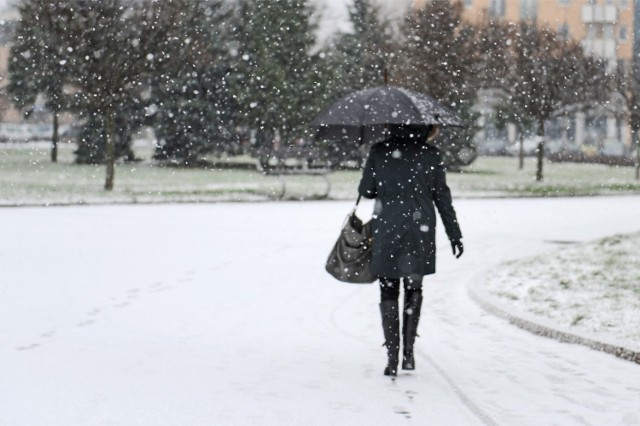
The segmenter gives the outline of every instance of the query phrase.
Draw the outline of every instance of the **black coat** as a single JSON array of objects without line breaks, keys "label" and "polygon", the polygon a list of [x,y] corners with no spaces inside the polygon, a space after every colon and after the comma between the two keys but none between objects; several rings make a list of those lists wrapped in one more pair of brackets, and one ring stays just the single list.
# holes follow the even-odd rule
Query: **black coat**
[{"label": "black coat", "polygon": [[439,151],[435,147],[424,142],[405,138],[396,137],[373,145],[366,163],[358,190],[363,197],[376,199],[372,221],[373,243],[372,272],[379,277],[395,278],[410,277],[416,278],[435,273],[436,246],[435,241],[436,219],[435,207],[437,207],[450,241],[459,240],[462,236],[452,203],[450,190],[446,183],[444,166]]}]

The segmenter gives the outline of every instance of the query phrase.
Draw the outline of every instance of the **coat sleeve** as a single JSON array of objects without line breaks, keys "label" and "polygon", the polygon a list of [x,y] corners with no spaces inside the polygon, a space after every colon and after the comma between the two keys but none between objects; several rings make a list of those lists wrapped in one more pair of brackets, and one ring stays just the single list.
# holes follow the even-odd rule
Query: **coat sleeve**
[{"label": "coat sleeve", "polygon": [[462,239],[462,234],[457,219],[456,213],[453,207],[451,193],[446,181],[446,175],[443,162],[441,156],[438,154],[436,170],[436,180],[434,190],[432,196],[446,230],[449,240],[453,241]]},{"label": "coat sleeve", "polygon": [[369,154],[364,167],[362,177],[358,189],[359,194],[364,197],[370,199],[374,199],[377,195],[377,182],[375,170],[375,157],[374,152],[372,148]]}]

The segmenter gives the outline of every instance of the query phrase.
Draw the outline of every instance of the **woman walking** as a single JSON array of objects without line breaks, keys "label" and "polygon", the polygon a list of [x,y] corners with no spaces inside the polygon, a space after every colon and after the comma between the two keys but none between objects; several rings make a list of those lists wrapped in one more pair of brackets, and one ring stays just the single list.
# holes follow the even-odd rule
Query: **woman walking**
[{"label": "woman walking", "polygon": [[388,360],[384,375],[396,377],[399,360],[400,338],[400,319],[398,303],[401,281],[404,286],[404,296],[402,330],[403,350],[402,369],[415,370],[415,364],[413,351],[422,303],[422,282],[423,276],[435,273],[435,247],[436,207],[440,215],[451,244],[454,255],[459,258],[463,252],[462,236],[453,206],[450,191],[446,183],[444,166],[438,149],[427,143],[437,136],[438,128],[434,126],[418,127],[403,126],[392,129],[389,138],[372,146],[359,185],[359,194],[366,198],[375,199],[375,204],[372,223],[372,271],[379,279],[381,294],[380,310]]}]

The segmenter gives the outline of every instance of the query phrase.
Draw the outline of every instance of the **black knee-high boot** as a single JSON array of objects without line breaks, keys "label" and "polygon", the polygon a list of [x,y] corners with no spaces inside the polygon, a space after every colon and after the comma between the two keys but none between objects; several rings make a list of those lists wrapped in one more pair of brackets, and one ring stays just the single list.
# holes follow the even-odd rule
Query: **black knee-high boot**
[{"label": "black knee-high boot", "polygon": [[414,343],[416,338],[422,302],[423,297],[421,291],[405,292],[404,310],[403,315],[403,353],[402,370],[415,370],[414,349]]},{"label": "black knee-high boot", "polygon": [[396,376],[399,359],[399,355],[400,339],[398,302],[395,300],[387,300],[380,303],[380,307],[382,318],[382,324],[385,341],[385,345],[387,349],[388,362],[383,374],[389,376]]}]

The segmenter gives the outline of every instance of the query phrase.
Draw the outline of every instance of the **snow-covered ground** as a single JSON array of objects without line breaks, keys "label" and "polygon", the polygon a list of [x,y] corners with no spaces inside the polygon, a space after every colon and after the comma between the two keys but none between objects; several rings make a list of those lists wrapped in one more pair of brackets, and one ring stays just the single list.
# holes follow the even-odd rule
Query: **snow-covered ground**
[{"label": "snow-covered ground", "polygon": [[559,241],[560,249],[530,258],[521,259],[503,264],[498,272],[487,276],[481,286],[495,298],[521,312],[526,312],[565,329],[596,336],[602,341],[614,340],[625,347],[640,352],[640,232],[629,235],[614,235],[593,242],[578,244],[568,241]]},{"label": "snow-covered ground", "polygon": [[441,228],[438,274],[425,280],[425,301],[417,346],[417,371],[402,374],[393,382],[381,374],[385,362],[376,285],[351,285],[334,282],[323,269],[325,259],[351,203],[335,202],[36,208],[0,209],[0,424],[13,426],[100,425],[449,425],[640,425],[640,366],[604,353],[535,336],[483,311],[467,297],[467,286],[506,261],[537,255],[556,248],[558,239],[584,241],[640,229],[640,197],[609,197],[572,199],[458,200],[456,204],[465,237],[466,254],[459,260],[452,258]]}]

